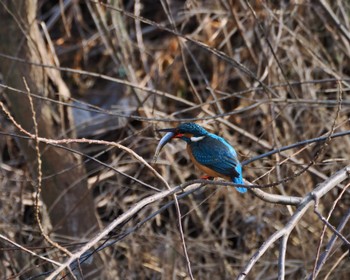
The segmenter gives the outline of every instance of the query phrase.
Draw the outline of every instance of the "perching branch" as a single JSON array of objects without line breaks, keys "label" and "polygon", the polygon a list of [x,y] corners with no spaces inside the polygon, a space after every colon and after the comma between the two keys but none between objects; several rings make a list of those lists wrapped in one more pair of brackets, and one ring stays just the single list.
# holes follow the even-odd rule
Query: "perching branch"
[{"label": "perching branch", "polygon": [[[123,222],[128,219],[134,215],[143,208],[148,205],[168,196],[175,194],[177,192],[182,190],[182,185],[169,189],[165,190],[161,192],[145,198],[138,202],[131,208],[126,212],[121,215],[111,223],[101,232],[94,237],[87,243],[77,252],[72,254],[67,261],[60,265],[47,279],[50,280],[54,279],[61,272],[65,269],[69,267],[73,262],[81,257],[84,253],[88,251],[94,246],[103,238],[105,237],[119,225]],[[201,184],[194,184],[189,186],[184,190],[188,191],[199,188]]]}]

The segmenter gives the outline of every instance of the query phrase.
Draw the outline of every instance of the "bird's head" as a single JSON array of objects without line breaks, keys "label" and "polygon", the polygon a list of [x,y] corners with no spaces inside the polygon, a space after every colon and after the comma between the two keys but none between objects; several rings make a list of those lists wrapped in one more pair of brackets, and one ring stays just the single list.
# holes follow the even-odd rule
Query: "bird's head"
[{"label": "bird's head", "polygon": [[208,133],[204,128],[199,125],[195,123],[183,123],[181,124],[175,128],[169,128],[157,130],[160,132],[167,132],[162,138],[159,143],[156,150],[154,158],[154,162],[156,160],[161,150],[170,140],[174,138],[178,138],[188,143],[198,142],[199,141],[205,138],[205,137]]}]

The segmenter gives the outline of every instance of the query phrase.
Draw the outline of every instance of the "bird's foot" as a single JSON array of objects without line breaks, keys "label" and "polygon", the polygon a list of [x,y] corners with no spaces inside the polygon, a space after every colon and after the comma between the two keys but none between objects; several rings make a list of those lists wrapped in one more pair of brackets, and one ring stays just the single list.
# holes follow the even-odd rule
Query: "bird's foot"
[{"label": "bird's foot", "polygon": [[203,175],[205,176],[201,176],[201,179],[208,180],[213,180],[214,178],[214,177],[207,175]]}]

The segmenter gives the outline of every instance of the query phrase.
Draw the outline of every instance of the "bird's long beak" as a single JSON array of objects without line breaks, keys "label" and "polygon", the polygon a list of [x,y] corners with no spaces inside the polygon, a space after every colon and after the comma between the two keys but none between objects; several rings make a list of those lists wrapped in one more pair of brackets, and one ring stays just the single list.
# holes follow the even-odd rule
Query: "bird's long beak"
[{"label": "bird's long beak", "polygon": [[161,129],[157,131],[162,132],[167,132],[161,139],[156,149],[155,154],[153,158],[153,160],[154,164],[157,160],[159,154],[161,150],[172,138],[176,137],[176,133],[174,128],[169,128],[165,129]]}]

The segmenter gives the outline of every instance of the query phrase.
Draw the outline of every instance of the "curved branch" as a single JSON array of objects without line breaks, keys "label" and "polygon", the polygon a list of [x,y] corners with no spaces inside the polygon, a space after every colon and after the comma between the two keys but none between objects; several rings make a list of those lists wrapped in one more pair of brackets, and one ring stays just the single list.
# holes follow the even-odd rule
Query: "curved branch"
[{"label": "curved branch", "polygon": [[[45,279],[51,280],[55,278],[61,272],[65,269],[70,267],[70,266],[75,260],[79,259],[82,255],[88,251],[110,232],[123,222],[128,219],[134,215],[139,211],[146,206],[159,200],[175,193],[182,190],[183,186],[179,185],[171,189],[169,189],[145,198],[140,201],[127,211],[121,215],[106,227],[103,231],[99,233],[94,237],[79,250],[70,257],[62,264],[49,276]],[[194,184],[187,187],[186,190],[187,191],[194,189],[197,189],[202,186],[199,184]]]},{"label": "curved branch", "polygon": [[[239,275],[237,279],[241,280],[245,279],[247,275],[256,263],[260,258],[268,249],[271,246],[279,239],[283,237],[289,238],[288,237],[292,230],[295,228],[299,221],[314,202],[315,199],[319,199],[327,193],[337,185],[346,179],[350,177],[350,166],[347,166],[336,173],[328,179],[322,183],[313,191],[308,194],[302,201],[300,205],[295,212],[286,225],[281,229],[277,231],[266,240],[254,255],[253,255]],[[287,241],[281,241],[284,242],[286,247]],[[283,254],[283,249],[279,252]],[[284,268],[280,268],[281,272]]]}]

